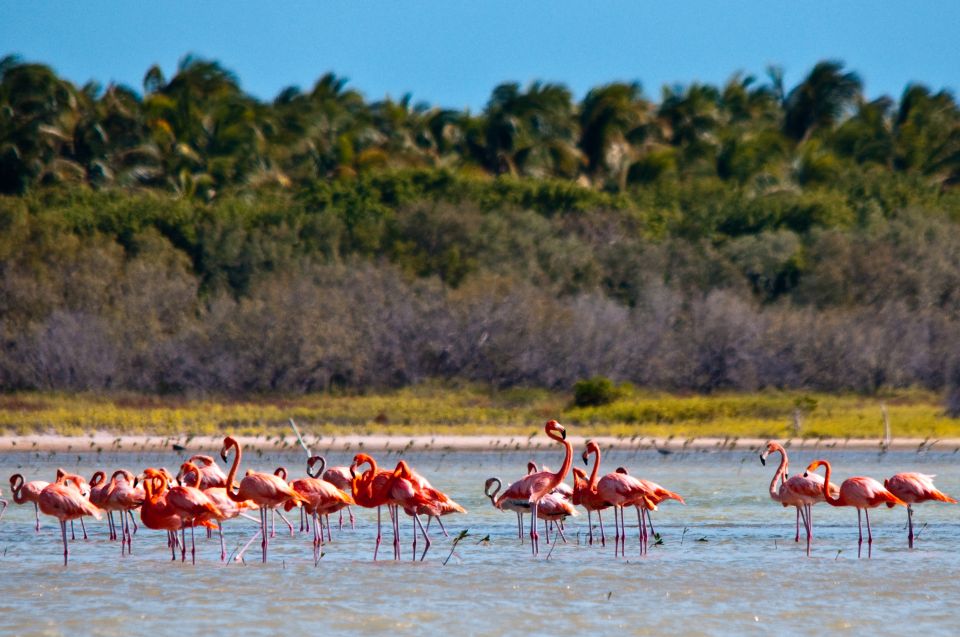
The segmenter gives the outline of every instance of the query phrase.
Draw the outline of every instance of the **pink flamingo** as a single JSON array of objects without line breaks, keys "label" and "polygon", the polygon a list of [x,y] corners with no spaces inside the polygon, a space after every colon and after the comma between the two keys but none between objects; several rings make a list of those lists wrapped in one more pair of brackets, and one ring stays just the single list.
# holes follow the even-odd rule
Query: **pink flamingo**
[{"label": "pink flamingo", "polygon": [[55,517],[60,521],[64,552],[64,567],[68,562],[69,551],[66,534],[66,522],[81,518],[86,515],[90,515],[100,520],[101,515],[100,510],[92,504],[77,486],[81,481],[86,484],[82,477],[61,472],[55,482],[50,484],[41,491],[38,501],[40,511],[47,515]]},{"label": "pink flamingo", "polygon": [[[925,502],[931,500],[952,503],[957,503],[957,500],[938,490],[933,483],[934,475],[930,475],[912,472],[899,473],[884,481],[884,485],[888,490],[907,504],[908,518],[908,545],[912,550],[914,543],[914,537],[912,519],[912,504]],[[892,508],[895,504],[887,502],[887,506]]]},{"label": "pink flamingo", "polygon": [[431,543],[428,534],[430,519],[436,518],[444,535],[448,536],[441,520],[441,516],[456,513],[466,513],[465,509],[442,492],[434,488],[425,477],[412,469],[404,460],[400,460],[395,468],[394,475],[398,480],[408,480],[415,492],[415,497],[398,500],[397,504],[403,508],[406,513],[414,519],[412,559],[416,559],[417,547],[416,525],[420,524],[418,515],[428,515],[428,523],[426,527],[421,526],[426,546],[420,559],[422,561]]},{"label": "pink flamingo", "polygon": [[226,480],[228,497],[235,502],[252,501],[260,507],[262,541],[262,559],[266,564],[268,551],[267,512],[291,499],[296,501],[296,507],[303,503],[303,498],[287,485],[285,481],[275,475],[261,472],[249,472],[240,483],[238,492],[234,493],[233,486],[242,455],[241,447],[234,438],[226,436],[220,454],[222,459],[226,462],[230,449],[234,449],[236,454]]},{"label": "pink flamingo", "polygon": [[[313,546],[315,564],[320,560],[323,540],[322,517],[354,503],[352,496],[336,487],[331,483],[313,476],[322,474],[322,464],[315,474],[311,474],[312,467],[318,462],[325,463],[324,459],[320,456],[313,456],[308,461],[307,471],[308,477],[295,480],[289,486],[304,499],[303,509],[313,518],[314,532]],[[294,507],[293,502],[289,501],[283,506],[288,510]]]},{"label": "pink flamingo", "polygon": [[[760,456],[761,463],[765,465],[767,456],[771,453],[778,452],[781,456],[780,464],[769,485],[769,495],[774,501],[779,502],[785,507],[790,506],[796,507],[797,515],[797,524],[795,542],[799,542],[799,520],[803,518],[807,541],[806,546],[806,554],[810,556],[811,544],[813,536],[812,509],[813,504],[823,501],[823,478],[817,473],[807,473],[787,478],[788,458],[785,448],[780,443],[769,441],[766,449]],[[836,485],[830,484],[830,492],[836,495],[840,491]],[[777,485],[778,478],[781,483]]]},{"label": "pink flamingo", "polygon": [[185,464],[189,463],[193,468],[179,477],[185,485],[195,483],[195,475],[199,475],[199,484],[195,487],[205,491],[210,488],[221,487],[226,487],[226,476],[223,471],[215,462],[211,456],[198,454],[189,458]]},{"label": "pink flamingo", "polygon": [[[349,493],[351,486],[351,477],[349,467],[343,466],[336,466],[328,468],[322,472],[322,479],[332,484],[342,491]],[[355,518],[351,506],[346,507],[349,518],[351,529],[355,528]],[[343,511],[339,511],[339,530],[343,529]],[[315,475],[311,477],[319,477]]]},{"label": "pink flamingo", "polygon": [[874,508],[886,503],[908,506],[905,502],[889,491],[875,479],[868,477],[860,476],[848,478],[841,483],[837,498],[831,495],[827,486],[830,482],[831,466],[827,460],[815,460],[808,466],[804,475],[811,473],[821,466],[826,466],[823,486],[821,486],[824,499],[831,506],[854,506],[858,512],[858,527],[859,531],[858,556],[861,557],[862,541],[861,509],[865,513],[868,532],[868,558],[872,556],[872,535],[869,519],[869,509]]},{"label": "pink flamingo", "polygon": [[36,520],[35,531],[39,533],[40,523],[38,503],[40,494],[50,483],[45,481],[35,481],[25,482],[23,476],[18,473],[13,475],[9,478],[13,498],[15,503],[19,505],[29,502],[34,503]]},{"label": "pink flamingo", "polygon": [[191,530],[191,545],[192,563],[195,564],[195,541],[194,528],[205,521],[223,516],[221,512],[204,492],[197,487],[178,485],[169,488],[167,492],[167,501],[170,511],[179,516],[182,520],[181,531],[181,561],[185,561],[186,548],[185,543],[185,532],[188,525]]},{"label": "pink flamingo", "polygon": [[545,534],[545,543],[550,544],[549,533],[549,524],[553,525],[563,542],[566,543],[566,539],[563,533],[562,522],[568,517],[578,515],[575,507],[570,500],[566,499],[562,494],[555,492],[551,492],[544,496],[539,502],[537,509],[538,518],[544,522]]},{"label": "pink flamingo", "polygon": [[588,478],[584,471],[578,468],[573,468],[574,484],[572,500],[572,504],[582,506],[588,511],[588,520],[589,542],[591,546],[594,542],[592,520],[592,513],[597,512],[600,531],[600,544],[605,547],[605,534],[601,515],[601,511],[612,506],[596,493],[595,489],[591,490],[590,484],[596,484],[596,474],[599,463],[595,463],[592,477]]},{"label": "pink flamingo", "polygon": [[[502,487],[502,483],[499,477],[492,477],[485,480],[484,495],[489,498],[493,506],[498,509],[512,511],[516,513],[518,526],[518,537],[523,544],[523,524],[522,519],[524,514],[530,512],[531,507],[529,501],[518,498],[498,501],[496,497]],[[491,489],[495,484],[496,486],[491,492]]]},{"label": "pink flamingo", "polygon": [[107,484],[107,491],[104,498],[104,507],[109,513],[115,510],[119,512],[121,524],[121,554],[124,555],[124,546],[128,553],[132,554],[132,534],[130,525],[127,521],[127,516],[132,517],[132,511],[142,505],[146,497],[145,490],[141,487],[134,486],[134,475],[129,471],[121,469],[113,473],[110,480]]},{"label": "pink flamingo", "polygon": [[[219,511],[219,515],[203,515],[200,520],[205,521],[211,519],[216,519],[219,536],[221,551],[220,561],[226,561],[226,549],[223,536],[222,525],[224,521],[242,516],[255,522],[259,521],[242,513],[248,509],[256,509],[257,505],[251,501],[235,502],[227,495],[225,487],[210,487],[201,490]],[[202,481],[202,469],[189,460],[182,464],[178,477],[187,486],[198,488]],[[186,480],[182,476],[189,476],[191,480]],[[193,481],[192,485],[187,482]]]},{"label": "pink flamingo", "polygon": [[549,420],[545,426],[545,432],[548,437],[564,445],[565,451],[565,457],[560,469],[555,473],[541,471],[527,475],[509,486],[497,500],[497,505],[502,509],[504,503],[511,503],[518,504],[524,501],[529,503],[532,513],[530,526],[531,530],[530,535],[533,555],[539,555],[539,536],[537,532],[538,506],[539,501],[559,485],[566,476],[571,467],[573,451],[572,446],[566,439],[566,430],[555,420]]}]

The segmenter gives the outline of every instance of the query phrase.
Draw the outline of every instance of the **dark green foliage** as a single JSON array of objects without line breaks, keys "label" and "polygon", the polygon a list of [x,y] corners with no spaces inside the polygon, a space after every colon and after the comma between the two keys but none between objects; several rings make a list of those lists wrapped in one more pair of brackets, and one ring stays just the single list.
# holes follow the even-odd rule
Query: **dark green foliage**
[{"label": "dark green foliage", "polygon": [[591,378],[578,381],[573,385],[574,404],[579,407],[599,406],[611,403],[624,396],[624,391],[608,378],[601,376],[596,376]]}]

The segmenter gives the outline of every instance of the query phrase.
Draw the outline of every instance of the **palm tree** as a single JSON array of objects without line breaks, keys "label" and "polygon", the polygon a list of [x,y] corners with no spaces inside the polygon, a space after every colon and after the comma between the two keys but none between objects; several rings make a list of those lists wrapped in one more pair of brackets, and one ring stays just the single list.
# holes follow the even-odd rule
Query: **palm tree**
[{"label": "palm tree", "polygon": [[625,187],[629,168],[650,139],[654,128],[651,105],[643,99],[641,84],[635,83],[613,83],[593,89],[586,96],[580,106],[580,148],[585,157],[587,173],[594,182],[602,181],[611,177],[622,191]]},{"label": "palm tree", "polygon": [[836,61],[824,61],[818,63],[801,83],[791,90],[786,98],[785,105],[784,132],[796,141],[806,141],[816,130],[832,128],[840,119],[858,101],[862,88],[862,82],[855,72],[842,73],[843,63]]},{"label": "palm tree", "polygon": [[933,94],[927,87],[919,85],[909,85],[903,94],[895,120],[895,155],[894,164],[896,168],[931,176],[942,184],[955,183],[960,175],[960,110],[951,94],[943,90]]}]

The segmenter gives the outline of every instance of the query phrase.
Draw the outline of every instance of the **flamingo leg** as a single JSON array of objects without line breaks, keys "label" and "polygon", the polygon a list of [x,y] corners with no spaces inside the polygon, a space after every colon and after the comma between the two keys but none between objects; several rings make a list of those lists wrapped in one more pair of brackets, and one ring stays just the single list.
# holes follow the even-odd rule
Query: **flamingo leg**
[{"label": "flamingo leg", "polygon": [[440,526],[441,530],[445,537],[449,537],[449,535],[445,529],[441,517],[437,517],[438,525]]},{"label": "flamingo leg", "polygon": [[536,557],[539,553],[538,546],[539,535],[537,531],[538,505],[538,501],[532,504],[530,528],[531,529],[530,534],[532,554]]},{"label": "flamingo leg", "polygon": [[192,564],[195,565],[195,556],[196,552],[195,543],[195,525],[191,523],[190,527],[191,531],[191,548]]},{"label": "flamingo leg", "polygon": [[226,559],[225,544],[223,535],[222,522],[218,522],[218,531],[220,543],[221,551],[221,562],[225,562]]},{"label": "flamingo leg", "polygon": [[382,540],[381,527],[381,507],[377,506],[377,532],[375,548],[374,555],[374,562],[377,558],[377,553]]},{"label": "flamingo leg", "polygon": [[[795,542],[799,542],[800,516],[801,518],[801,507],[797,505],[796,510],[796,525]],[[806,527],[806,522],[805,525]]]},{"label": "flamingo leg", "polygon": [[416,551],[417,543],[417,530],[416,521],[412,518],[411,523],[413,535],[412,552],[411,561],[415,561],[417,556],[417,549]]},{"label": "flamingo leg", "polygon": [[83,517],[80,517],[80,522],[84,540],[88,540],[88,536],[86,531],[85,529],[85,525],[83,519]]},{"label": "flamingo leg", "polygon": [[597,510],[598,521],[600,530],[600,538],[601,546],[605,546],[605,534],[602,519],[601,511]]},{"label": "flamingo leg", "polygon": [[[427,532],[418,515],[415,512],[413,516],[416,523],[419,527],[423,535],[425,546],[422,554],[419,561],[423,561],[427,552],[429,549],[432,543]],[[416,529],[414,529],[414,536],[416,533]]]},{"label": "flamingo leg", "polygon": [[592,513],[590,509],[587,509],[588,513],[588,528],[589,540],[588,538],[589,545],[593,546],[593,532],[592,517]]},{"label": "flamingo leg", "polygon": [[284,516],[283,512],[276,510],[276,511],[279,516],[288,527],[290,532],[291,537],[295,536],[294,528],[291,522]]},{"label": "flamingo leg", "polygon": [[564,543],[568,543],[563,532],[563,527],[562,525],[558,525],[556,531],[557,529],[557,533],[561,539]]},{"label": "flamingo leg", "polygon": [[858,558],[862,557],[861,556],[861,551],[863,539],[862,536],[862,532],[861,509],[858,508],[858,528],[859,532],[858,551]]},{"label": "flamingo leg", "polygon": [[400,528],[399,507],[395,504],[393,507],[393,518],[394,538],[395,560],[401,560],[400,532]]},{"label": "flamingo leg", "polygon": [[546,519],[543,520],[544,524],[545,532],[544,536],[545,540],[545,544],[549,545],[550,544],[550,540],[549,531],[550,525]]},{"label": "flamingo leg", "polygon": [[865,508],[864,512],[868,533],[868,558],[872,558],[872,536],[870,524],[869,519],[869,510]]},{"label": "flamingo leg", "polygon": [[67,540],[66,535],[66,520],[60,520],[64,550],[64,566],[67,566],[69,552]]},{"label": "flamingo leg", "polygon": [[0,512],[0,520],[2,520],[3,515],[8,507],[9,503],[5,500],[0,499],[0,504],[2,504],[3,508]]},{"label": "flamingo leg", "polygon": [[621,534],[620,539],[620,544],[621,556],[625,557],[626,530],[625,521],[625,510],[622,506],[619,507],[620,515],[620,530]]},{"label": "flamingo leg", "polygon": [[347,510],[349,515],[349,519],[351,527],[351,529],[355,529],[355,518],[351,507],[349,506],[348,505]]},{"label": "flamingo leg", "polygon": [[253,542],[255,540],[261,535],[263,531],[263,527],[261,525],[252,537],[251,537],[234,558],[234,561],[238,561],[242,560],[242,557],[245,552]]},{"label": "flamingo leg", "polygon": [[[264,525],[262,537],[262,562],[267,563],[268,547],[270,536],[267,530],[268,517],[273,524],[274,520],[273,514],[274,509],[268,509],[270,510],[264,509],[263,518],[263,523]],[[273,530],[275,531],[275,526],[273,526]]]},{"label": "flamingo leg", "polygon": [[136,523],[135,518],[131,509],[127,509],[127,513],[133,526],[133,531],[131,533],[136,534],[138,530],[138,526]]},{"label": "flamingo leg", "polygon": [[121,511],[120,522],[121,556],[125,556],[126,542],[126,531],[125,527],[126,521]]},{"label": "flamingo leg", "polygon": [[518,524],[518,537],[523,545],[523,531],[522,514],[518,511],[516,512]]},{"label": "flamingo leg", "polygon": [[332,542],[332,539],[330,526],[329,515],[327,515],[329,514],[325,515],[327,534],[327,538],[328,542]]},{"label": "flamingo leg", "polygon": [[342,509],[339,513],[338,531],[342,531],[343,527],[343,513]]},{"label": "flamingo leg", "polygon": [[912,505],[908,503],[907,507],[908,515],[908,546],[911,550],[914,546],[914,536],[912,520]]},{"label": "flamingo leg", "polygon": [[108,518],[109,540],[113,541],[116,539],[115,526],[113,516],[113,511],[108,511]]},{"label": "flamingo leg", "polygon": [[34,505],[35,509],[35,515],[36,521],[35,532],[39,532],[40,528],[40,524],[39,511],[38,505],[35,501]]},{"label": "flamingo leg", "polygon": [[638,522],[638,532],[640,543],[641,551],[641,555],[645,554],[644,553],[644,545],[645,523],[644,515],[643,510],[640,506],[635,506],[637,514]]},{"label": "flamingo leg", "polygon": [[70,521],[71,535],[71,541],[75,541],[76,539],[74,525],[73,520]]}]

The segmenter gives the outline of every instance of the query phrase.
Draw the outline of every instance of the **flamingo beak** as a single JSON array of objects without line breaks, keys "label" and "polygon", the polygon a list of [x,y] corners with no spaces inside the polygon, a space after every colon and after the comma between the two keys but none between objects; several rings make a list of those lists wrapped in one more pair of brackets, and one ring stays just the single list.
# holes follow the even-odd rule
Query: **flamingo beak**
[{"label": "flamingo beak", "polygon": [[584,451],[581,457],[584,464],[584,465],[588,465],[589,464],[588,459],[588,455],[586,451]]},{"label": "flamingo beak", "polygon": [[350,470],[351,479],[352,478],[356,478],[356,474],[354,466],[351,465]]},{"label": "flamingo beak", "polygon": [[760,460],[762,465],[765,466],[766,462],[766,455],[765,453],[760,455]]},{"label": "flamingo beak", "polygon": [[566,430],[562,428],[560,430],[562,440],[566,440]]},{"label": "flamingo beak", "polygon": [[227,463],[227,450],[226,448],[222,448],[220,452],[220,456],[223,461]]}]

